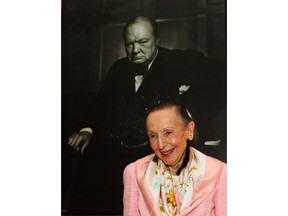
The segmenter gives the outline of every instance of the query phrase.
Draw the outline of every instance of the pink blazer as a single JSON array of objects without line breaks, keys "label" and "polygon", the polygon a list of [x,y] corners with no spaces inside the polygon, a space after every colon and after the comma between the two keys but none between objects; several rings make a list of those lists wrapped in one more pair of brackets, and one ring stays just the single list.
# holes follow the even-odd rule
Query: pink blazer
[{"label": "pink blazer", "polygon": [[[226,172],[226,164],[212,157],[206,156],[206,170],[205,175],[201,182],[194,188],[194,200],[190,207],[184,212],[182,212],[182,215],[205,216],[226,216],[227,212],[226,201],[227,203],[226,188],[227,179]],[[128,165],[125,169],[123,175],[124,190],[123,201],[124,206],[123,213],[124,216],[163,216],[157,204],[154,200],[145,181],[145,172],[149,163],[155,154],[152,154],[138,160]]]}]

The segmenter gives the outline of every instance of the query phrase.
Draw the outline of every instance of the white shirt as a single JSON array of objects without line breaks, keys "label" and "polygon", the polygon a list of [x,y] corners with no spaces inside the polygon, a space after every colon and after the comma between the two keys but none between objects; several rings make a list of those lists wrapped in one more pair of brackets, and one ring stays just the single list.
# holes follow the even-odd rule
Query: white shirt
[{"label": "white shirt", "polygon": [[[136,75],[135,78],[135,91],[136,93],[139,88],[144,79],[144,76],[142,75]],[[153,59],[149,64],[148,66],[148,70],[147,70],[148,72],[150,68],[156,57],[158,53],[158,49],[156,52],[156,54]]]}]

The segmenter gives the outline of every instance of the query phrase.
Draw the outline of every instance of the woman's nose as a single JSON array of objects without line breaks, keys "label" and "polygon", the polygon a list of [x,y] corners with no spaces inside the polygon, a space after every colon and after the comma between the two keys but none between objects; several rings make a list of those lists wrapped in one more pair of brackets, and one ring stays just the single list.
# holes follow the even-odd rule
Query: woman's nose
[{"label": "woman's nose", "polygon": [[160,135],[158,138],[158,147],[159,149],[163,149],[165,147],[165,143],[162,137]]}]

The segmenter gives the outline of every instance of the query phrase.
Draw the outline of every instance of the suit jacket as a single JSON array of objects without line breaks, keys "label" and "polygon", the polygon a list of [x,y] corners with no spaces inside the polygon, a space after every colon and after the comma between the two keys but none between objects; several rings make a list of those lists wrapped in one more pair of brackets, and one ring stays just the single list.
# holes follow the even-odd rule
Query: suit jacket
[{"label": "suit jacket", "polygon": [[[226,107],[226,68],[217,61],[206,58],[200,53],[194,50],[170,50],[159,47],[159,51],[150,69],[144,79],[138,91],[135,94],[135,85],[134,74],[137,69],[137,67],[129,62],[127,58],[120,59],[113,64],[103,85],[99,93],[97,100],[94,100],[94,105],[91,113],[93,117],[88,125],[100,132],[101,135],[106,134],[115,139],[119,145],[128,146],[139,146],[147,141],[145,125],[145,119],[147,110],[152,106],[164,100],[177,99],[187,106],[195,119],[201,137],[200,142],[202,143],[207,140],[220,139],[212,134],[211,125],[214,117]],[[180,93],[180,87],[188,88],[186,92]]]},{"label": "suit jacket", "polygon": [[[188,209],[180,215],[207,216],[226,216],[227,212],[226,207],[226,186],[227,188],[226,164],[214,158],[204,155],[206,158],[206,168],[205,175],[201,182],[194,188],[194,200]],[[150,192],[145,179],[145,173],[150,162],[155,155],[152,154],[136,161],[130,164],[125,168],[123,176],[124,188],[124,195],[123,199],[124,207],[123,216],[163,216],[157,204],[154,200]]]}]

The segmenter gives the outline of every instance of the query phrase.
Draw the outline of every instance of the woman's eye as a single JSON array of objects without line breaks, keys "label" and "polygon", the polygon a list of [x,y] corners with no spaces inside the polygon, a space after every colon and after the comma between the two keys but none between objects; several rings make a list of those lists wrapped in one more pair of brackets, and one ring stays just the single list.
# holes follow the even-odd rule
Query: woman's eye
[{"label": "woman's eye", "polygon": [[168,136],[172,134],[172,131],[168,131],[164,133],[166,134],[164,135]]}]

